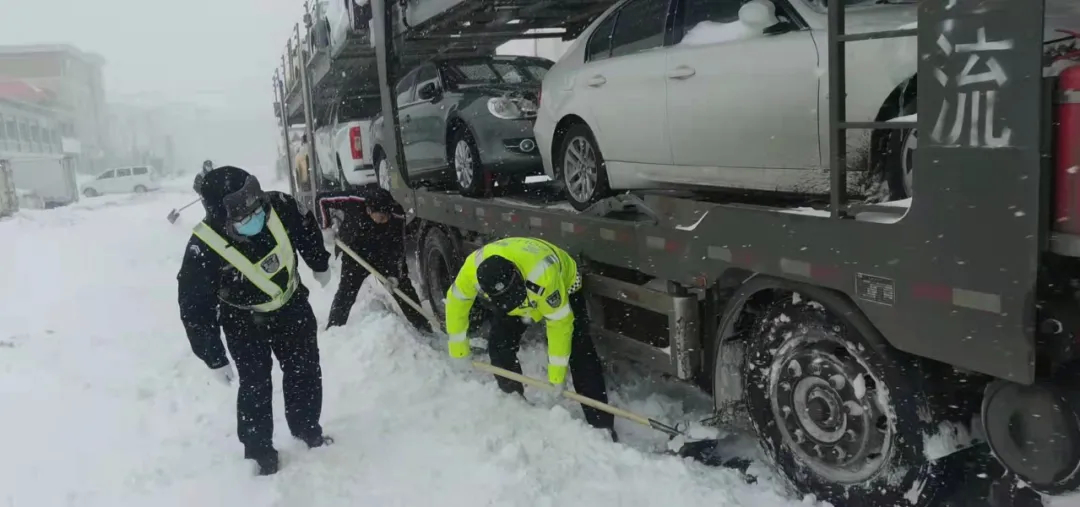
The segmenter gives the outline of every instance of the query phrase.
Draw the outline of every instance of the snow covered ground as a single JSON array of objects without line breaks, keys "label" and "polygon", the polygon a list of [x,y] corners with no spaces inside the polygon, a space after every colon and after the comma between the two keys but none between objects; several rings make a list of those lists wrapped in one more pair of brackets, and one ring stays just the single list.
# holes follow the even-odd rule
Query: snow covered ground
[{"label": "snow covered ground", "polygon": [[[338,441],[331,447],[309,451],[287,435],[279,390],[275,395],[277,444],[283,455],[283,469],[276,477],[256,478],[235,437],[235,391],[212,383],[204,366],[190,352],[177,314],[175,276],[190,229],[202,213],[195,205],[173,226],[164,215],[193,198],[184,182],[150,194],[99,197],[53,211],[28,210],[0,222],[0,237],[6,238],[0,260],[0,372],[0,504],[14,506],[289,506],[358,505],[399,506],[693,505],[768,507],[811,503],[788,495],[764,470],[757,486],[745,485],[735,473],[641,451],[663,447],[666,437],[619,421],[618,426],[628,445],[614,444],[582,422],[578,407],[568,404],[547,412],[500,393],[488,376],[455,374],[431,337],[416,336],[390,308],[393,304],[381,287],[366,286],[346,328],[320,334],[326,392],[323,425]],[[611,402],[671,422],[704,415],[708,400],[686,398],[679,384],[650,383],[623,366],[611,374],[620,384]],[[337,282],[325,289],[312,286],[315,313],[324,320]],[[526,350],[526,373],[540,374],[542,350]],[[306,266],[301,272],[306,284],[312,280]]]}]

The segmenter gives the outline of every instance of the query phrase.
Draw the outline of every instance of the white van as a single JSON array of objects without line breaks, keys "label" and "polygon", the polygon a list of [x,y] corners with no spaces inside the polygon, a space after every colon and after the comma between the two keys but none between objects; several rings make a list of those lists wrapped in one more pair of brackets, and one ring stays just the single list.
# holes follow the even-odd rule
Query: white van
[{"label": "white van", "polygon": [[156,171],[150,166],[133,166],[106,170],[100,174],[93,180],[83,185],[82,193],[87,197],[93,197],[98,195],[116,193],[128,193],[132,192],[139,193],[160,189],[160,185]]}]

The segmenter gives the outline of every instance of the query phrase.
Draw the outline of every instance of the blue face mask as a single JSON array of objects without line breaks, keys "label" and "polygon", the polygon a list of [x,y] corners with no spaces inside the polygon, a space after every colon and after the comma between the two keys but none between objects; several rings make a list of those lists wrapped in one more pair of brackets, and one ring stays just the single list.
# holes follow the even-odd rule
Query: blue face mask
[{"label": "blue face mask", "polygon": [[263,230],[266,222],[266,215],[265,210],[261,209],[239,222],[234,224],[235,231],[244,236],[254,236]]}]

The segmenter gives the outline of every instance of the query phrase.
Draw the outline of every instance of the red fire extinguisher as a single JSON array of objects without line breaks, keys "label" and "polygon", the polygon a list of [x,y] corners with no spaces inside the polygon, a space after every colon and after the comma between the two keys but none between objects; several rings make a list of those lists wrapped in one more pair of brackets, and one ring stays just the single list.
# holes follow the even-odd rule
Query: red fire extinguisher
[{"label": "red fire extinguisher", "polygon": [[1080,64],[1063,69],[1059,76],[1055,105],[1056,126],[1055,151],[1055,218],[1054,229],[1061,232],[1080,235]]}]

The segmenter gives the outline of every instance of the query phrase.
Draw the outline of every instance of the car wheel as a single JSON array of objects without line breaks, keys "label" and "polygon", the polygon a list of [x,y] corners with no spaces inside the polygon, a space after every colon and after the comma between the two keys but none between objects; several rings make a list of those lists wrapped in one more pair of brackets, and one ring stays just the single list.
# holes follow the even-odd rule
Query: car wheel
[{"label": "car wheel", "polygon": [[141,185],[138,185],[134,187],[134,192],[137,193],[144,193],[148,190],[145,186]]},{"label": "car wheel", "polygon": [[865,340],[854,328],[829,313],[822,305],[788,298],[768,308],[747,345],[743,368],[748,412],[765,453],[800,492],[816,494],[819,500],[852,507],[892,505],[924,506],[939,499],[950,479],[944,471],[946,458],[930,462],[924,454],[925,436],[936,433],[927,395],[918,379],[918,365],[905,357],[882,350]]},{"label": "car wheel", "polygon": [[605,161],[590,129],[584,123],[571,126],[564,137],[559,158],[557,162],[567,198],[573,207],[579,211],[584,211],[593,204],[611,194],[608,184]]},{"label": "car wheel", "polygon": [[375,169],[377,182],[380,187],[386,190],[391,190],[391,175],[390,173],[391,169],[387,158],[381,154],[377,156],[375,163]]},{"label": "car wheel", "polygon": [[461,194],[467,196],[476,196],[482,193],[486,187],[485,180],[479,153],[472,135],[466,127],[459,127],[453,136],[454,142],[451,164],[454,169],[457,185]]},{"label": "car wheel", "polygon": [[[886,188],[888,197],[891,201],[906,199],[913,196],[912,188],[915,153],[918,143],[918,133],[917,129],[889,130],[884,132],[881,144],[881,150],[873,150],[871,157],[880,157],[871,167],[880,168],[879,178]],[[898,117],[916,114],[916,102],[912,100],[904,105]]]},{"label": "car wheel", "polygon": [[340,156],[335,156],[337,168],[339,173],[339,176],[342,182],[343,187],[348,185],[348,180],[340,158]]},{"label": "car wheel", "polygon": [[99,194],[95,189],[91,188],[85,188],[83,194],[86,197],[90,198],[98,196]]}]

